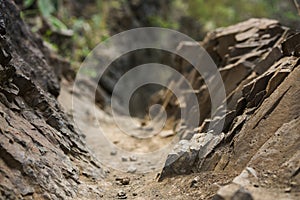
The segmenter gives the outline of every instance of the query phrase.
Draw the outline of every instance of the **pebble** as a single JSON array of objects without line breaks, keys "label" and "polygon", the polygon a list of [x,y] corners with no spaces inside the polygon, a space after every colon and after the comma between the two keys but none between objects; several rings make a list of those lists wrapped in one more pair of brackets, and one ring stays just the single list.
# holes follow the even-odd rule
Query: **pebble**
[{"label": "pebble", "polygon": [[220,188],[217,193],[213,198],[213,199],[218,200],[216,199],[220,200],[231,199],[231,200],[235,199],[242,200],[253,200],[253,198],[250,192],[246,190],[239,185],[235,184],[230,184]]},{"label": "pebble", "polygon": [[116,178],[116,181],[118,181],[123,185],[128,185],[130,182],[130,178],[129,177],[125,177],[123,178]]},{"label": "pebble", "polygon": [[121,190],[121,192],[120,190],[117,194],[118,199],[127,199],[126,193],[125,192]]},{"label": "pebble", "polygon": [[130,173],[135,173],[137,170],[137,168],[132,166],[128,168],[127,172]]},{"label": "pebble", "polygon": [[124,156],[123,157],[122,155],[121,160],[124,162],[128,161],[128,158]]},{"label": "pebble", "polygon": [[269,184],[269,181],[268,180],[264,180],[265,185],[266,184]]},{"label": "pebble", "polygon": [[135,193],[132,193],[133,196],[137,196],[138,194],[134,192]]},{"label": "pebble", "polygon": [[297,184],[297,183],[293,181],[293,182],[290,183],[291,186],[296,186]]},{"label": "pebble", "polygon": [[291,191],[291,187],[287,187],[289,188],[285,188],[284,191],[286,193],[292,192]]},{"label": "pebble", "polygon": [[116,156],[117,152],[118,151],[114,150],[110,152],[110,155],[114,156],[115,154]]},{"label": "pebble", "polygon": [[198,185],[197,184],[200,180],[200,176],[199,178],[198,176],[194,178],[191,182],[190,187],[194,187]]},{"label": "pebble", "polygon": [[167,130],[160,132],[159,136],[160,134],[160,137],[165,138],[173,136],[176,134],[173,130]]},{"label": "pebble", "polygon": [[130,159],[129,157],[130,161],[134,161],[132,162],[137,161],[137,157],[133,155],[131,157],[130,155]]},{"label": "pebble", "polygon": [[246,169],[248,172],[249,173],[256,178],[257,178],[257,172],[251,167],[246,167]]}]

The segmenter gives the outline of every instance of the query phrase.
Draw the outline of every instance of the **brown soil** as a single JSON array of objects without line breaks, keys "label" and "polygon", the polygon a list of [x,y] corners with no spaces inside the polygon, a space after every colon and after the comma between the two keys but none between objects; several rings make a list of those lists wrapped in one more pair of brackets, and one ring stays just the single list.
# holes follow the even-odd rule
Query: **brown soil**
[{"label": "brown soil", "polygon": [[[159,165],[154,165],[153,172],[143,173],[136,172],[134,173],[129,173],[106,166],[106,176],[102,181],[95,182],[81,175],[81,180],[90,184],[97,188],[101,191],[100,197],[104,199],[119,199],[118,194],[122,191],[126,193],[127,199],[176,199],[181,200],[198,199],[211,199],[221,187],[230,184],[235,177],[240,174],[234,167],[225,171],[216,172],[216,171],[196,173],[188,175],[181,175],[163,180],[162,182],[158,182],[157,178],[162,169],[165,158],[160,158],[163,162]],[[144,152],[150,152],[169,143],[171,138],[163,138],[156,136],[153,138],[142,141],[131,136],[121,133],[114,123],[111,115],[96,107],[97,117],[107,137],[111,139],[121,149],[132,150]],[[98,160],[103,161],[103,152],[108,152],[104,159],[109,159],[110,164],[119,163],[122,158],[117,151],[116,155],[110,155],[111,148],[101,144],[101,140],[98,127],[95,123],[95,119],[91,119],[91,114],[83,109],[82,116],[82,121],[86,126],[84,133],[86,136],[87,146],[91,148]],[[287,188],[277,189],[267,189],[264,187],[252,186],[246,187],[252,194],[255,199],[273,199],[275,195],[279,199],[297,199],[300,195],[297,193],[290,194],[283,191]],[[62,81],[62,91],[59,100],[65,109],[67,113],[71,113],[72,89],[72,84],[66,81]],[[82,103],[82,107],[88,110],[94,108],[90,99],[86,95],[74,96],[77,100]],[[138,169],[148,168],[152,163],[145,158],[139,158],[135,162],[125,161],[132,164]],[[269,182],[268,188],[274,188],[278,187],[278,182],[284,182],[284,178],[279,181],[277,177],[276,182]],[[120,180],[129,178],[129,184],[123,185]],[[263,167],[271,169],[267,162]]]}]

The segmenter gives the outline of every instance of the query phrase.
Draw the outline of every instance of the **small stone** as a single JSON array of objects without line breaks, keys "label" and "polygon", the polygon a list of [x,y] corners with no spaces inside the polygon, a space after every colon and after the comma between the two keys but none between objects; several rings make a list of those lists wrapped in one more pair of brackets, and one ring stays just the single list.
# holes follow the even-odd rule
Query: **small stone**
[{"label": "small stone", "polygon": [[291,191],[291,187],[287,187],[289,188],[285,188],[284,191],[286,193],[290,193]]},{"label": "small stone", "polygon": [[257,178],[257,172],[251,167],[246,167],[246,169],[248,172],[249,173],[256,178]]},{"label": "small stone", "polygon": [[130,178],[128,177],[124,177],[126,178],[116,178],[116,181],[118,181],[123,185],[128,185],[130,182]]},{"label": "small stone", "polygon": [[114,150],[110,152],[110,155],[114,156],[115,154],[116,156],[117,152],[118,151]]},{"label": "small stone", "polygon": [[127,199],[126,193],[125,192],[121,190],[121,192],[120,190],[117,194],[118,199]]},{"label": "small stone", "polygon": [[132,193],[133,196],[137,196],[138,194],[135,192]]},{"label": "small stone", "polygon": [[170,137],[175,135],[175,132],[172,130],[165,130],[161,132],[160,131],[160,135],[159,133],[160,137],[165,138]]},{"label": "small stone", "polygon": [[122,156],[121,159],[123,162],[127,162],[128,160],[128,158],[124,156]]},{"label": "small stone", "polygon": [[296,186],[298,184],[294,181],[289,184],[292,186]]},{"label": "small stone", "polygon": [[132,167],[129,167],[127,172],[130,173],[135,173],[137,171],[136,167],[130,166]]},{"label": "small stone", "polygon": [[251,193],[250,193],[239,185],[235,184],[229,184],[219,189],[217,193],[213,198],[213,200],[224,200],[228,199],[235,200],[253,200]]},{"label": "small stone", "polygon": [[197,186],[198,181],[199,183],[200,177],[199,178],[198,176],[194,178],[191,182],[191,183],[190,187],[194,187]]},{"label": "small stone", "polygon": [[137,161],[137,157],[133,155],[131,157],[130,155],[130,159],[129,157],[130,161],[134,161],[132,162]]},{"label": "small stone", "polygon": [[253,200],[253,198],[251,194],[252,193],[250,193],[247,191],[243,189],[241,189],[237,191],[232,198],[232,200]]}]

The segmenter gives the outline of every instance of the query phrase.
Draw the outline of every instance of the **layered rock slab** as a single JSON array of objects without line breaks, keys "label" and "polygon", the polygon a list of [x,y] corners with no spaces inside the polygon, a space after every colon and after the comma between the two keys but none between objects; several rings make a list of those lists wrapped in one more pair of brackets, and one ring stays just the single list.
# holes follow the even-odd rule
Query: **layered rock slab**
[{"label": "layered rock slab", "polygon": [[[202,44],[215,61],[223,79],[227,95],[227,112],[222,116],[214,116],[208,111],[209,100],[205,85],[202,81],[192,84],[195,90],[200,88],[199,97],[207,101],[199,103],[200,111],[205,110],[197,130],[192,130],[193,134],[192,139],[181,141],[169,155],[159,180],[178,174],[187,174],[195,172],[215,172],[224,171],[230,174],[243,171],[247,167],[253,168],[258,174],[258,178],[255,184],[267,190],[269,187],[278,189],[291,188],[293,195],[299,193],[299,163],[294,160],[300,160],[297,131],[299,124],[300,109],[299,98],[299,75],[298,34],[280,25],[277,21],[265,19],[252,19],[227,28],[219,29],[209,34]],[[216,132],[208,129],[210,123],[217,123],[221,119],[226,119],[222,132]],[[186,77],[191,73],[187,63],[180,62],[179,69]],[[262,176],[266,176],[267,170],[277,184],[258,184],[264,182]],[[278,133],[286,136],[284,140],[279,138],[275,139]],[[293,124],[292,128],[286,128]],[[249,185],[253,186],[254,181]]]},{"label": "layered rock slab", "polygon": [[[49,52],[43,45],[42,40],[29,31],[29,27],[20,19],[20,12],[13,1],[1,1],[0,8],[1,35],[0,40],[1,47],[0,58],[0,136],[0,199],[70,199],[83,197],[88,198],[99,198],[102,190],[93,186],[93,179],[94,184],[104,176],[102,168],[85,144],[83,135],[78,132],[67,115],[63,111],[56,98],[59,94],[59,77],[54,72],[54,68],[47,63],[52,60],[47,56]],[[89,179],[90,183],[85,182],[85,178]]]}]

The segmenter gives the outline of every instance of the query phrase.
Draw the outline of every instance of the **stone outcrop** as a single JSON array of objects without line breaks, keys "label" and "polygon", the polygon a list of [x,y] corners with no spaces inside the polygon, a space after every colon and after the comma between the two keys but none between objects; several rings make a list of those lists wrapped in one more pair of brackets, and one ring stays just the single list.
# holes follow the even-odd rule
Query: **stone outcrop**
[{"label": "stone outcrop", "polygon": [[[168,157],[159,180],[178,174],[187,174],[195,172],[216,172],[225,171],[229,174],[242,173],[245,168],[251,167],[257,176],[252,179],[247,176],[240,176],[236,182],[244,187],[260,187],[264,190],[290,188],[289,192],[300,192],[300,184],[299,163],[300,157],[299,144],[300,106],[299,102],[300,94],[300,84],[299,49],[300,43],[299,34],[287,28],[280,25],[277,21],[265,19],[252,19],[227,28],[222,28],[208,34],[202,44],[217,64],[225,85],[227,109],[223,116],[211,116],[209,94],[200,74],[192,84],[195,89],[199,90],[198,96],[201,100],[199,104],[201,115],[201,120],[198,128],[193,131],[193,137],[189,140],[183,138]],[[221,132],[207,132],[209,123],[217,122],[221,119],[226,119]],[[189,64],[178,59],[179,71],[186,76],[191,75]],[[168,107],[172,110],[172,101]],[[220,199],[217,195],[215,199]],[[223,191],[219,193],[227,193]]]},{"label": "stone outcrop", "polygon": [[1,46],[0,57],[0,179],[0,199],[70,199],[83,197],[88,198],[99,198],[100,190],[91,186],[84,181],[85,176],[94,181],[104,176],[104,172],[85,144],[83,136],[76,129],[69,118],[63,111],[56,98],[59,94],[59,75],[64,73],[60,71],[56,71],[48,64],[52,62],[59,66],[65,66],[69,70],[68,65],[63,60],[51,55],[49,51],[44,47],[41,39],[31,33],[27,25],[21,20],[19,11],[12,0],[8,0],[0,2],[0,42]]},{"label": "stone outcrop", "polygon": [[[227,28],[222,28],[208,34],[202,43],[217,65],[225,86],[227,109],[221,116],[214,116],[211,112],[210,95],[202,77],[187,63],[179,57],[175,58],[175,68],[190,80],[197,94],[201,115],[199,127],[194,130],[188,130],[184,124],[179,124],[176,128],[183,138],[169,155],[159,180],[176,175],[198,172],[201,178],[201,173],[224,174],[221,178],[227,181],[235,177],[230,183],[220,189],[212,199],[293,199],[300,191],[300,140],[299,136],[300,118],[300,70],[299,66],[300,46],[300,34],[280,25],[276,20],[260,19],[252,19]],[[100,187],[105,171],[84,143],[84,137],[76,128],[67,114],[63,110],[56,99],[60,91],[60,84],[59,80],[63,77],[71,80],[75,75],[67,61],[53,54],[43,45],[43,41],[31,32],[26,24],[21,20],[19,11],[12,0],[0,1],[0,199],[98,199],[102,196]],[[100,83],[109,94],[120,76],[126,72],[116,67],[106,73],[120,74]],[[167,113],[178,117],[176,99],[170,96]],[[209,123],[217,123],[224,119],[224,126],[220,132],[208,131]],[[165,94],[163,90],[154,97],[157,101],[162,102]],[[104,100],[99,89],[96,100],[101,106]],[[192,48],[193,44],[184,43],[178,51],[182,51],[186,48]],[[127,194],[121,190],[116,197],[127,198]],[[150,60],[133,60],[137,65]],[[87,89],[93,86],[83,80]],[[128,179],[124,185],[129,185]],[[279,195],[275,191],[282,191]],[[131,179],[130,184],[135,180]]]}]

